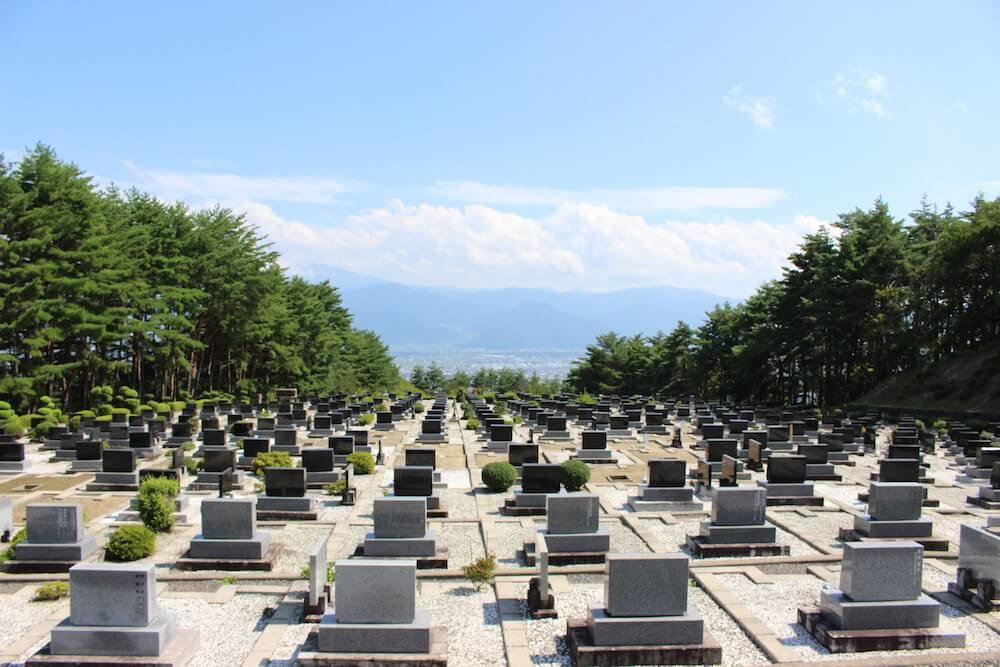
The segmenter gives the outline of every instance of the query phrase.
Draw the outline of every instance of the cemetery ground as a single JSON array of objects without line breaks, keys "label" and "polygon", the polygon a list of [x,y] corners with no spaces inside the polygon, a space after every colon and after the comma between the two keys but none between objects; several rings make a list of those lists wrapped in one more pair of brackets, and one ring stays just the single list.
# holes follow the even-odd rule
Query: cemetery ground
[{"label": "cemetery ground", "polygon": [[[481,481],[482,466],[508,457],[485,446],[487,438],[453,418],[450,400],[444,420],[445,443],[419,444],[423,414],[408,414],[387,430],[369,429],[369,441],[384,461],[369,475],[352,476],[357,501],[351,506],[315,489],[316,519],[303,521],[257,520],[257,529],[269,537],[274,561],[271,570],[183,569],[177,565],[201,530],[200,508],[218,493],[186,489],[194,477],[185,475],[181,489],[188,502],[183,521],[158,537],[154,554],[136,563],[154,565],[159,606],[175,615],[180,628],[198,631],[200,638],[188,665],[291,665],[317,650],[318,619],[306,617],[304,602],[309,586],[304,574],[312,548],[326,538],[327,562],[353,558],[373,527],[376,501],[393,492],[395,469],[405,465],[404,448],[434,449],[441,501],[447,515],[428,518],[427,527],[447,550],[446,568],[418,569],[416,606],[430,613],[432,625],[445,628],[447,663],[459,666],[572,665],[566,637],[568,620],[586,618],[591,607],[604,604],[604,563],[551,564],[548,571],[557,617],[533,619],[527,607],[529,580],[540,571],[524,551],[547,521],[545,516],[505,512],[504,503],[514,492],[491,493]],[[690,560],[689,602],[701,612],[705,629],[721,645],[723,666],[833,662],[849,664],[1000,664],[1000,611],[980,611],[947,590],[955,579],[961,526],[982,527],[993,512],[966,502],[977,486],[961,480],[944,448],[924,455],[928,505],[922,514],[933,522],[934,536],[948,541],[946,550],[924,550],[921,591],[941,603],[941,630],[965,634],[965,647],[830,654],[799,622],[798,609],[817,606],[822,588],[839,586],[844,545],[838,538],[867,509],[857,496],[867,492],[892,429],[879,429],[876,450],[850,457],[850,465],[835,465],[839,478],[814,481],[814,491],[824,505],[768,505],[765,518],[776,528],[774,541],[788,552],[777,555],[701,558],[692,552],[688,539],[712,513],[711,494],[697,494],[704,509],[672,512],[636,510],[631,503],[646,478],[649,461],[666,457],[684,459],[690,472],[707,456],[693,422],[675,418],[664,434],[608,435],[611,462],[590,465],[591,477],[584,490],[598,497],[600,527],[608,529],[611,553],[688,554]],[[88,561],[102,561],[108,536],[122,521],[135,491],[86,491],[94,473],[68,472],[69,462],[53,462],[38,442],[27,446],[28,472],[0,477],[0,496],[12,498],[15,529],[24,525],[27,505],[68,503],[82,506],[85,531],[100,547]],[[49,642],[51,631],[70,614],[69,600],[33,601],[40,585],[69,579],[67,573],[0,573],[0,664],[22,664]],[[569,420],[569,439],[540,439],[524,425],[514,426],[514,442],[537,442],[540,462],[563,463],[581,448],[581,427]],[[492,584],[478,589],[463,577],[462,567],[492,553],[499,564]],[[303,450],[326,447],[326,438],[311,438],[301,429],[299,443]],[[169,450],[157,458],[141,461],[140,467],[168,468]],[[766,474],[746,470],[739,486],[753,488]],[[253,484],[248,482],[234,497],[253,497]],[[680,428],[680,448],[673,446],[671,429]]]}]

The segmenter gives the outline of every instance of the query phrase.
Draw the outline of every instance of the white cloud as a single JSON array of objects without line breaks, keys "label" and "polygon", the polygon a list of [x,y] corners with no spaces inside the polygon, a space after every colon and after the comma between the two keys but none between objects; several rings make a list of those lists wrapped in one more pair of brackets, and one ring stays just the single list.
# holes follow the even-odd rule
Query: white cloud
[{"label": "white cloud", "polygon": [[772,98],[764,96],[752,96],[745,93],[740,85],[734,85],[727,93],[722,96],[722,100],[725,105],[747,115],[756,126],[768,129],[772,128],[776,121],[776,102]]},{"label": "white cloud", "polygon": [[690,211],[712,208],[745,209],[769,207],[785,197],[780,189],[743,187],[668,187],[621,190],[597,189],[582,191],[563,190],[547,188],[488,184],[469,181],[442,181],[436,183],[429,189],[430,193],[455,201],[510,206],[557,206],[573,203],[579,204],[586,203],[631,211],[659,211],[663,210]]},{"label": "white cloud", "polygon": [[152,190],[163,198],[188,200],[192,199],[249,200],[314,204],[328,204],[333,202],[337,195],[362,189],[362,185],[332,178],[300,177],[251,177],[228,173],[189,171],[173,171],[142,168],[131,161],[126,161],[124,165],[134,183],[141,188]]},{"label": "white cloud", "polygon": [[888,98],[888,89],[886,76],[876,71],[863,68],[855,68],[848,71],[836,74],[830,87],[831,99],[850,113],[864,112],[873,114],[881,118],[891,118],[892,114],[886,105]]},{"label": "white cloud", "polygon": [[308,277],[322,274],[322,266],[332,266],[404,283],[456,287],[549,287],[559,289],[605,290],[638,286],[666,285],[693,287],[736,298],[745,297],[764,281],[779,277],[787,256],[801,240],[802,235],[815,230],[824,222],[811,216],[797,216],[788,224],[774,224],[761,220],[680,221],[651,222],[639,215],[618,212],[600,204],[564,203],[547,216],[531,217],[479,205],[458,207],[423,204],[408,205],[397,199],[383,207],[354,214],[338,225],[320,226],[284,219],[267,205],[247,201],[237,206],[274,241],[289,269]]}]

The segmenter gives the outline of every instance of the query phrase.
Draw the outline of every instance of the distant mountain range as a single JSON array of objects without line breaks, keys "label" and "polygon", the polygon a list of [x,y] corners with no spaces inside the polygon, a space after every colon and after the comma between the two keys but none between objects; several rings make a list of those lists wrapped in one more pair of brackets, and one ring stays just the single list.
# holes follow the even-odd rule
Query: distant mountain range
[{"label": "distant mountain range", "polygon": [[581,350],[599,334],[612,330],[622,334],[653,334],[658,331],[670,331],[680,320],[696,327],[704,320],[705,312],[727,299],[704,291],[667,287],[636,288],[606,292],[558,291],[547,289],[511,288],[482,290],[408,286],[332,268],[323,276],[341,291],[345,306],[352,312],[356,326],[376,331],[394,350],[412,350],[424,347],[490,350]]}]

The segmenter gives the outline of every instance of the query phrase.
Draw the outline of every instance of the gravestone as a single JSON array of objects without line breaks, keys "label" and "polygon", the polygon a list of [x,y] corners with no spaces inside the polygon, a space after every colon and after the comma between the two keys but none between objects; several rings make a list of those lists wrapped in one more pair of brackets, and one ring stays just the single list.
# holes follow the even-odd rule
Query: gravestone
[{"label": "gravestone", "polygon": [[221,569],[240,569],[233,566],[243,562],[255,564],[267,559],[271,535],[257,530],[256,517],[256,500],[252,498],[205,498],[201,504],[202,532],[190,541],[189,559],[197,561],[216,561],[229,567]]},{"label": "gravestone", "polygon": [[326,614],[318,628],[318,647],[321,652],[367,655],[386,653],[426,654],[431,650],[431,619],[429,611],[416,608],[416,562],[412,560],[343,560],[336,563],[337,580],[335,588],[335,604],[333,612]]},{"label": "gravestone", "polygon": [[70,616],[51,630],[49,653],[54,656],[160,657],[170,653],[187,656],[182,663],[196,651],[198,642],[198,632],[180,631],[174,617],[159,607],[156,596],[155,567],[151,564],[80,563],[70,568]]},{"label": "gravestone", "polygon": [[712,497],[711,519],[702,522],[699,537],[708,544],[775,544],[776,528],[766,521],[766,491],[762,488],[739,487],[713,488]]},{"label": "gravestone", "polygon": [[86,559],[97,550],[96,538],[85,533],[83,511],[82,506],[73,504],[29,504],[26,508],[26,540],[16,547],[16,561],[33,561],[74,562]]},{"label": "gravestone", "polygon": [[680,459],[664,458],[662,459],[651,459],[648,463],[647,483],[639,486],[639,496],[629,501],[634,511],[700,511],[703,503],[694,500],[694,489],[686,486],[686,462]]},{"label": "gravestone", "polygon": [[539,459],[539,450],[538,445],[522,443],[511,443],[508,447],[508,462],[515,467],[520,467],[527,463],[538,463]]},{"label": "gravestone", "polygon": [[293,467],[269,467],[264,469],[265,495],[257,498],[257,511],[261,514],[261,518],[293,518],[310,519],[314,518],[314,499],[306,496],[307,484],[307,472],[305,468]]},{"label": "gravestone", "polygon": [[940,607],[939,603],[921,592],[923,547],[915,542],[845,542],[841,569],[840,588],[824,588],[820,594],[819,610],[823,620],[836,630],[854,631],[921,629],[934,628],[939,625]]},{"label": "gravestone", "polygon": [[364,555],[370,557],[433,557],[437,554],[436,537],[433,531],[427,530],[426,518],[427,506],[426,499],[421,497],[390,496],[374,499],[374,530],[366,535],[363,546]]},{"label": "gravestone", "polygon": [[[607,556],[603,606],[591,606],[586,622],[590,643],[595,647],[643,647],[644,662],[661,664],[678,660],[656,654],[655,647],[671,648],[679,645],[701,650],[704,638],[704,622],[697,609],[688,603],[688,558],[682,553],[660,554],[614,553]],[[721,647],[716,647],[713,653],[718,659],[705,659],[705,655],[682,662],[714,663],[721,660]],[[609,661],[615,653],[602,660],[602,654],[594,652],[591,656],[594,664],[615,664]]]},{"label": "gravestone", "polygon": [[873,538],[889,538],[900,537],[917,538],[930,537],[933,530],[933,522],[929,519],[922,517],[923,487],[918,483],[874,482],[870,485],[867,514],[854,517],[854,530],[862,535]]},{"label": "gravestone", "polygon": [[607,553],[610,549],[610,534],[606,526],[600,526],[599,520],[600,512],[599,498],[595,493],[573,493],[549,495],[546,501],[547,525],[539,532],[543,532],[550,554],[576,553]]}]

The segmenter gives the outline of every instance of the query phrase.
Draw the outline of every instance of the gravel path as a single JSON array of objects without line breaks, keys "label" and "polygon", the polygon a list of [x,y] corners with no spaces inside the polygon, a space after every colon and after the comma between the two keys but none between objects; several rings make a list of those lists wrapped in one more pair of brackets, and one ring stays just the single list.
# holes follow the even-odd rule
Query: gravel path
[{"label": "gravel path", "polygon": [[279,575],[298,575],[308,563],[308,554],[316,544],[331,532],[331,528],[326,526],[317,526],[289,524],[281,529],[273,528],[261,528],[261,532],[266,532],[271,534],[272,549],[276,555],[276,565],[273,571]]},{"label": "gravel path", "polygon": [[842,544],[835,539],[841,528],[849,528],[853,526],[853,515],[841,511],[836,512],[816,512],[813,516],[804,517],[794,512],[781,513],[777,518],[793,532],[807,538],[814,543],[827,546],[833,550],[842,548]]},{"label": "gravel path", "polygon": [[498,564],[509,567],[523,566],[523,561],[517,556],[517,552],[523,550],[524,544],[524,530],[518,521],[496,521],[494,531]]},{"label": "gravel path", "polygon": [[9,646],[33,626],[53,614],[59,602],[34,602],[30,600],[39,586],[29,584],[10,594],[0,596],[0,647]]},{"label": "gravel path", "polygon": [[682,551],[687,553],[686,538],[687,534],[698,535],[701,520],[695,519],[688,519],[672,524],[665,524],[662,520],[651,518],[642,518],[642,524],[668,552]]},{"label": "gravel path", "polygon": [[611,541],[611,551],[621,553],[646,553],[651,551],[650,547],[627,525],[618,519],[608,519],[600,521],[602,526],[606,526],[609,530]]},{"label": "gravel path", "polygon": [[449,550],[448,557],[449,568],[459,568],[485,556],[485,549],[479,527],[477,523],[458,524],[450,523],[438,523],[435,529],[437,533],[439,544],[447,545]]},{"label": "gravel path", "polygon": [[181,628],[199,629],[200,633],[200,648],[187,667],[216,667],[220,665],[241,665],[264,627],[263,614],[267,607],[276,607],[281,597],[268,595],[235,595],[228,603],[220,605],[197,599],[173,598],[161,598],[160,603],[163,608],[174,613]]},{"label": "gravel path", "polygon": [[478,592],[468,583],[449,580],[422,589],[417,603],[419,607],[429,610],[434,624],[448,627],[448,664],[475,667],[504,667],[506,663],[501,626],[493,587],[489,586]]}]

